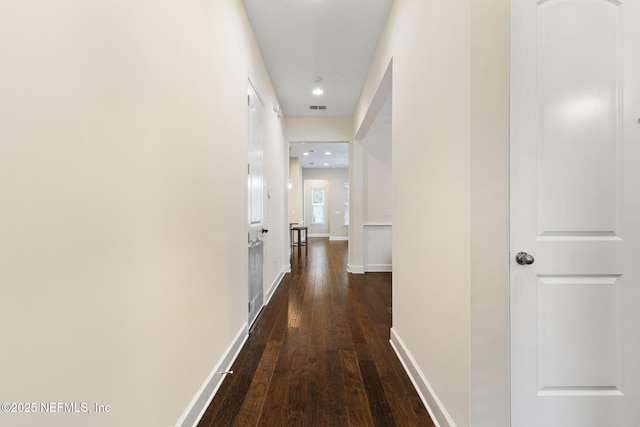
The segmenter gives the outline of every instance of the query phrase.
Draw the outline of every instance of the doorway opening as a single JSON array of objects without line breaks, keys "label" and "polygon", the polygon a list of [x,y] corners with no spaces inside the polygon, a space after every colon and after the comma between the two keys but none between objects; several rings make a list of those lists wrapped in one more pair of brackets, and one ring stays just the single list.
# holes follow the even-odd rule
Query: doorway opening
[{"label": "doorway opening", "polygon": [[351,210],[349,242],[349,256],[348,271],[356,274],[368,272],[392,272],[392,220],[393,216],[392,205],[393,196],[392,175],[392,119],[393,115],[392,76],[392,62],[390,62],[369,107],[358,128],[351,146],[350,200]]},{"label": "doorway opening", "polygon": [[[308,233],[302,235],[304,240],[308,237],[323,237],[332,240],[348,240],[349,214],[349,150],[347,141],[329,142],[300,142],[289,143],[289,227],[300,226],[306,227]],[[298,234],[290,233],[291,252],[293,255],[293,248],[300,244],[305,245],[306,241],[298,242]]]}]

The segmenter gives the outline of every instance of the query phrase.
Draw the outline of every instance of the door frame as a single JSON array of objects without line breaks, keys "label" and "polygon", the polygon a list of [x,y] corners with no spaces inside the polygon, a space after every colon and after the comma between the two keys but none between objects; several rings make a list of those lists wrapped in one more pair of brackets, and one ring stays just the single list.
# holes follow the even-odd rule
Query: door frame
[{"label": "door frame", "polygon": [[[247,179],[250,179],[250,140],[252,136],[251,116],[249,111],[250,105],[250,89],[255,94],[262,109],[261,135],[262,145],[261,168],[262,166],[261,179],[261,220],[259,225],[253,225],[251,221],[251,194],[249,186],[247,184],[247,226],[248,246],[249,252],[255,239],[261,239],[264,252],[263,233],[258,234],[258,229],[264,230],[265,220],[265,206],[266,192],[264,175],[264,139],[265,135],[264,128],[264,124],[266,117],[264,101],[260,94],[254,82],[249,75],[247,81],[247,101],[248,136],[247,143]],[[260,312],[264,306],[265,301],[264,280],[265,275],[264,266],[264,255],[262,258],[262,269],[261,288],[258,294],[263,296],[257,299],[253,312],[250,307],[253,301],[251,294],[251,278],[249,272],[251,269],[251,258],[247,257],[247,299],[248,303],[247,318],[247,327],[249,332],[253,324],[258,317]],[[255,313],[255,316],[251,317],[251,313]],[[258,303],[261,306],[257,307]]]}]

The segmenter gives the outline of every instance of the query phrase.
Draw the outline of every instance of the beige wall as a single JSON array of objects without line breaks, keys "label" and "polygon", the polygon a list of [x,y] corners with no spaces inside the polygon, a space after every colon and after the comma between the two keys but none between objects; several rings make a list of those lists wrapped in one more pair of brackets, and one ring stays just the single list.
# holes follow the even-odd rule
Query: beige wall
[{"label": "beige wall", "polygon": [[[303,173],[306,185],[307,180],[323,180],[328,183],[329,189],[327,210],[326,214],[329,221],[328,228],[329,237],[335,239],[346,238],[348,234],[348,228],[344,224],[344,204],[347,193],[344,184],[348,182],[348,168],[334,168],[330,169],[322,168],[304,168]],[[314,232],[310,222],[310,216],[306,225],[310,227],[309,233]]]},{"label": "beige wall", "polygon": [[504,0],[471,0],[471,105],[470,109],[471,139],[471,218],[470,255],[471,277],[471,419],[473,427],[490,427],[498,425],[507,425],[509,413],[509,171],[509,85],[510,9],[509,2]]},{"label": "beige wall", "polygon": [[389,64],[393,64],[393,248],[394,290],[393,330],[414,362],[414,372],[424,384],[433,410],[442,425],[475,426],[508,426],[508,166],[508,98],[509,0],[447,2],[427,2],[395,0],[354,117],[354,134],[363,135],[361,124],[368,126],[368,113]]},{"label": "beige wall", "polygon": [[266,104],[266,181],[271,191],[266,269],[267,284],[283,266],[286,254],[284,201],[286,156],[282,125],[269,107],[276,99],[240,1],[204,1],[160,2],[145,0],[87,2],[79,0],[21,2],[8,0],[0,14],[0,188],[0,324],[5,325],[0,363],[4,402],[95,402],[112,406],[109,414],[0,414],[0,424],[16,426],[48,425],[55,426],[174,425],[246,322],[246,206],[247,74],[252,77]]},{"label": "beige wall", "polygon": [[366,195],[364,175],[365,156],[362,141],[354,139],[349,146],[349,156],[350,160],[349,175],[349,198],[350,206],[349,219],[348,271],[351,273],[356,273],[360,274],[364,273],[364,259],[363,242],[364,236],[363,232],[365,195]]},{"label": "beige wall", "polygon": [[303,192],[302,171],[298,157],[289,158],[289,178],[291,181],[291,189],[289,189],[289,223],[297,223],[304,220],[303,215],[303,211],[302,196]]},{"label": "beige wall", "polygon": [[363,161],[364,177],[364,224],[392,224],[392,170],[391,121],[385,121],[379,120],[372,124],[363,141],[364,163]]},{"label": "beige wall", "polygon": [[373,118],[361,140],[355,140],[351,147],[350,194],[351,210],[349,248],[349,271],[353,273],[363,273],[367,271],[390,271],[392,247],[391,242],[392,204],[392,158],[391,137],[392,125],[390,120]]},{"label": "beige wall", "polygon": [[352,117],[337,117],[333,116],[325,117],[304,117],[295,116],[291,117],[287,117],[285,123],[285,131],[287,142],[323,142],[321,141],[345,142],[349,141],[352,135],[352,130],[353,126]]}]

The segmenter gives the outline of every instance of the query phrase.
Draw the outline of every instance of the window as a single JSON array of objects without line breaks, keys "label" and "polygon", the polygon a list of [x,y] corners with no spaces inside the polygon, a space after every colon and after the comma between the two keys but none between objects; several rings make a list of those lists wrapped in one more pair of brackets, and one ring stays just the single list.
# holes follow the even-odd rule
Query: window
[{"label": "window", "polygon": [[312,205],[312,214],[311,225],[320,225],[325,224],[325,187],[311,187]]}]

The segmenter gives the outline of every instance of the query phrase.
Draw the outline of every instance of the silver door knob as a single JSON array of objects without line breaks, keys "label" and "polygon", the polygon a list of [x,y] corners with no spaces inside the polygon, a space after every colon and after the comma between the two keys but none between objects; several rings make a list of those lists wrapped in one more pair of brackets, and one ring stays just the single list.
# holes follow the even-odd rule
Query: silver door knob
[{"label": "silver door knob", "polygon": [[521,265],[528,265],[533,264],[535,260],[533,256],[525,252],[519,252],[515,257],[517,263]]}]

